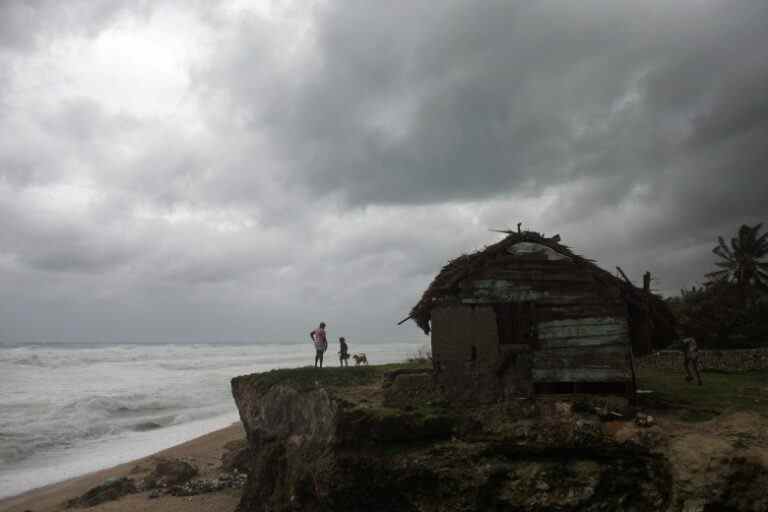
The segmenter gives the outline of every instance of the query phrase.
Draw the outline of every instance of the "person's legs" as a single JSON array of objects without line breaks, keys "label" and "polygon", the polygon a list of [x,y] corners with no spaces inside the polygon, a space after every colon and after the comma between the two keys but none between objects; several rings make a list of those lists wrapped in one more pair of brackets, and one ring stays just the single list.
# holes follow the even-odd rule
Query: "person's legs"
[{"label": "person's legs", "polygon": [[318,350],[316,350],[315,365],[315,367],[318,367],[318,363],[320,363],[321,368],[322,366],[322,351]]},{"label": "person's legs", "polygon": [[686,357],[684,361],[684,366],[686,373],[686,381],[690,383],[693,379],[692,373],[690,367],[692,360]]},{"label": "person's legs", "polygon": [[702,381],[699,370],[698,358],[695,358],[691,360],[691,361],[698,384],[700,386],[703,384]]}]

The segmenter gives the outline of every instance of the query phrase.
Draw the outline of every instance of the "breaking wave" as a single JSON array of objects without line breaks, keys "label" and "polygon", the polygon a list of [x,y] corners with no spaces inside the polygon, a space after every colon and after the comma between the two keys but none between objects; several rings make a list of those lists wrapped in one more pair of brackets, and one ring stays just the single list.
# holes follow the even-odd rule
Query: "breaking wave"
[{"label": "breaking wave", "polygon": [[[65,450],[91,440],[122,436],[132,432],[145,432],[234,413],[236,409],[230,394],[229,381],[233,376],[280,367],[293,367],[312,363],[313,347],[308,343],[280,345],[139,345],[71,346],[54,344],[10,347],[0,345],[0,374],[2,381],[0,392],[0,468],[7,467],[46,451]],[[364,348],[374,362],[397,361],[415,351],[415,343],[368,345]]]}]

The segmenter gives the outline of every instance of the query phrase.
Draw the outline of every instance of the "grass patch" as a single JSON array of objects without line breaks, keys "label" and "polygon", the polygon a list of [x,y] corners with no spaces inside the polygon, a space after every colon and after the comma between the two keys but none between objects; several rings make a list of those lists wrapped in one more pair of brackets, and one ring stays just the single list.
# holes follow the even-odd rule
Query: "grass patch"
[{"label": "grass patch", "polygon": [[384,373],[399,369],[422,368],[423,364],[413,362],[409,363],[396,363],[392,364],[348,367],[334,367],[316,368],[312,366],[290,369],[279,369],[238,377],[237,380],[246,380],[260,390],[265,391],[278,384],[289,384],[296,389],[303,390],[313,389],[317,387],[335,387],[340,388],[370,385],[380,382]]},{"label": "grass patch", "polygon": [[725,412],[751,411],[768,416],[768,370],[733,373],[714,371],[702,372],[703,387],[685,381],[685,374],[683,370],[665,370],[649,368],[643,368],[638,371],[638,388],[654,390],[654,394],[641,396],[641,403],[675,413],[682,419],[688,421],[704,421]]}]

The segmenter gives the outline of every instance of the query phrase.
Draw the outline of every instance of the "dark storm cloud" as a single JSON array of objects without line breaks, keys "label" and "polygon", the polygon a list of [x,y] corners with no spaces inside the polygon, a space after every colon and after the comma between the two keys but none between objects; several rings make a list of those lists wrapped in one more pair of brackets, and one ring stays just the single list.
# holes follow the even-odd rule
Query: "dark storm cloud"
[{"label": "dark storm cloud", "polygon": [[[245,20],[235,44],[224,48],[224,58],[214,64],[207,79],[234,94],[237,110],[246,112],[252,127],[266,130],[292,168],[293,180],[317,192],[340,192],[351,204],[436,202],[490,197],[515,191],[526,194],[575,179],[592,178],[601,188],[584,209],[616,205],[639,184],[661,189],[681,185],[667,173],[689,171],[681,161],[698,166],[713,146],[743,135],[741,128],[757,127],[766,119],[765,96],[761,91],[768,65],[761,49],[768,39],[768,8],[762,1],[723,5],[700,3],[677,7],[651,2],[644,6],[589,1],[577,6],[550,2],[416,3],[400,9],[374,2],[335,2],[319,12],[312,33],[317,46],[302,63],[298,76],[262,73],[260,63],[276,58],[265,51],[260,34]],[[740,192],[751,193],[759,165],[754,165]],[[723,164],[731,160],[723,147]]]},{"label": "dark storm cloud", "polygon": [[[334,2],[318,10],[308,36],[315,44],[294,66],[277,67],[278,73],[263,73],[284,53],[264,44],[263,33],[254,29],[258,21],[243,19],[238,35],[221,48],[221,58],[197,78],[217,92],[226,91],[249,129],[266,133],[285,163],[292,183],[319,194],[334,194],[350,205],[437,203],[507,197],[533,197],[554,188],[561,196],[539,220],[556,230],[570,229],[577,239],[596,241],[582,233],[613,215],[633,231],[624,244],[596,244],[606,259],[629,260],[634,247],[656,247],[645,263],[664,267],[663,254],[734,231],[741,223],[768,217],[766,133],[768,61],[762,49],[768,42],[768,5],[761,1],[648,3],[594,1],[575,4],[558,2],[416,2],[400,9],[374,2]],[[671,287],[696,279],[712,258],[704,253],[694,271],[678,273]]]}]

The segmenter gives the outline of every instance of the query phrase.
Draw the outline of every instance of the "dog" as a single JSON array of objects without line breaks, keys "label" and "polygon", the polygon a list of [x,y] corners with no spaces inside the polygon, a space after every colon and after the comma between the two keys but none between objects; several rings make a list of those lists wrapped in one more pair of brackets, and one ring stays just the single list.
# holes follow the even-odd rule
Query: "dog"
[{"label": "dog", "polygon": [[358,366],[362,364],[364,365],[368,365],[368,362],[367,357],[365,353],[359,353],[361,354],[356,354],[352,355],[352,357],[355,363],[355,366]]}]

